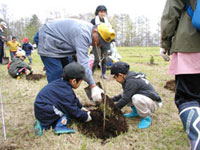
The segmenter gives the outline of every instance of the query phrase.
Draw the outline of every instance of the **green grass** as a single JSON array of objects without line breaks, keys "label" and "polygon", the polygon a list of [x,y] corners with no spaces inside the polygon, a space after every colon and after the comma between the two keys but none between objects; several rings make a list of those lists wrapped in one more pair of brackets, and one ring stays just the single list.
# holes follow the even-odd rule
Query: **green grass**
[{"label": "green grass", "polygon": [[[159,47],[118,47],[118,51],[122,57],[122,61],[127,61],[130,65],[132,70],[145,73],[147,75],[147,79],[152,83],[158,93],[159,93],[163,100],[163,107],[152,114],[152,124],[150,128],[143,130],[136,129],[140,120],[139,118],[127,119],[129,130],[127,133],[119,135],[118,137],[109,139],[103,142],[99,139],[94,138],[90,138],[78,132],[76,124],[71,125],[76,130],[76,134],[59,135],[61,136],[54,135],[52,130],[45,131],[42,137],[35,137],[33,130],[34,115],[33,104],[37,94],[47,83],[46,78],[36,82],[32,81],[28,81],[23,78],[19,80],[11,78],[7,72],[7,65],[0,65],[0,85],[2,97],[3,98],[5,122],[6,126],[7,140],[3,142],[3,133],[2,124],[0,124],[0,149],[46,150],[65,150],[63,149],[72,150],[95,150],[120,150],[124,149],[129,150],[183,150],[190,149],[189,142],[183,130],[183,127],[179,117],[177,109],[174,103],[174,93],[164,88],[165,82],[175,77],[167,75],[168,66],[168,62],[164,62],[159,54]],[[107,74],[110,78],[105,83],[107,94],[111,97],[121,92],[121,85],[114,81],[111,76],[109,76],[110,71],[108,69]],[[35,73],[42,73],[43,65],[36,51],[32,54],[33,62],[33,68]],[[82,103],[90,103],[83,89],[87,85],[84,81],[80,88],[75,91]],[[100,81],[100,71],[96,71],[94,77],[96,82]],[[150,65],[150,59],[152,55],[154,58],[154,65]],[[126,107],[121,111],[126,112],[130,111],[130,107]]]}]

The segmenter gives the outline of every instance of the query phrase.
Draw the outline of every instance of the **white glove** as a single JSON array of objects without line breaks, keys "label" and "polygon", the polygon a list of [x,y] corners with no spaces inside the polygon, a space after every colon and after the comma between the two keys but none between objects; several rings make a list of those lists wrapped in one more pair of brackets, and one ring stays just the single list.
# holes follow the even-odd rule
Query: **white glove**
[{"label": "white glove", "polygon": [[158,104],[161,109],[162,106],[162,102],[159,102]]},{"label": "white glove", "polygon": [[167,52],[164,48],[160,48],[160,54],[163,58],[165,61],[169,61],[170,59],[170,57],[165,53]]},{"label": "white glove", "polygon": [[87,112],[88,116],[87,120],[84,122],[88,122],[92,120],[92,117],[90,115],[91,112],[89,111]]},{"label": "white glove", "polygon": [[97,86],[95,86],[95,87],[91,89],[91,96],[94,102],[99,101],[103,100],[102,99],[102,98],[101,94],[105,92]]},{"label": "white glove", "polygon": [[30,72],[30,74],[33,74],[33,69],[31,69]]},{"label": "white glove", "polygon": [[86,112],[90,111],[88,110],[84,107],[82,107],[81,110]]}]

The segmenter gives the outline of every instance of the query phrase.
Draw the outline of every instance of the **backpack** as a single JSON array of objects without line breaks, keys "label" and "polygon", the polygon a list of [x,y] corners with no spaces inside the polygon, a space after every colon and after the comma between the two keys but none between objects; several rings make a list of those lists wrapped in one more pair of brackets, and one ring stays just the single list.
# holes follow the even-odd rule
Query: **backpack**
[{"label": "backpack", "polygon": [[200,30],[200,0],[195,0],[195,8],[193,9],[190,2],[187,2],[191,0],[187,0],[186,5],[186,9],[189,16],[190,16],[192,21],[192,25],[198,30]]}]

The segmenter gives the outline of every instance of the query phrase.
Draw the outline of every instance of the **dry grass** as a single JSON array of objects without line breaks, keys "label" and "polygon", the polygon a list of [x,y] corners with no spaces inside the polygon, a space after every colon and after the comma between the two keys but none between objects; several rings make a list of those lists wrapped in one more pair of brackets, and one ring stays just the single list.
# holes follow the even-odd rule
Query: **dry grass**
[{"label": "dry grass", "polygon": [[[165,83],[166,82],[174,77],[167,75],[168,63],[164,62],[161,57],[158,56],[159,52],[158,48],[120,48],[119,46],[118,50],[122,56],[122,61],[128,62],[131,66],[131,68],[137,72],[142,72],[146,73],[148,79],[154,86],[157,91],[163,99],[163,107],[157,111],[152,116],[152,124],[150,128],[143,130],[136,129],[139,122],[139,118],[127,119],[129,126],[129,131],[126,133],[118,136],[118,137],[109,139],[103,142],[99,139],[89,138],[83,135],[78,132],[76,124],[71,125],[77,132],[74,134],[55,136],[52,130],[45,131],[42,137],[34,137],[33,127],[34,117],[33,106],[34,100],[37,94],[42,87],[47,84],[46,78],[35,82],[26,80],[25,78],[20,80],[13,79],[8,75],[6,66],[0,64],[0,85],[3,99],[4,107],[5,122],[6,126],[7,140],[3,142],[3,135],[2,124],[0,124],[0,150],[6,149],[9,150],[13,149],[34,150],[65,150],[63,149],[72,150],[115,150],[120,150],[124,149],[129,150],[182,150],[189,149],[189,143],[185,134],[174,103],[174,93],[163,88]],[[105,83],[107,93],[110,97],[121,92],[121,86],[110,77]],[[34,51],[33,58],[33,67],[36,73],[41,73],[42,68],[43,66],[38,55]],[[87,98],[83,88],[88,85],[84,82],[79,89],[75,91],[82,103],[90,102]],[[100,81],[100,72],[98,71],[94,74],[96,82]],[[152,54],[154,57],[154,61],[156,65],[148,65]],[[122,110],[126,112],[130,111],[130,108],[126,107]],[[108,76],[110,71],[107,71]]]}]

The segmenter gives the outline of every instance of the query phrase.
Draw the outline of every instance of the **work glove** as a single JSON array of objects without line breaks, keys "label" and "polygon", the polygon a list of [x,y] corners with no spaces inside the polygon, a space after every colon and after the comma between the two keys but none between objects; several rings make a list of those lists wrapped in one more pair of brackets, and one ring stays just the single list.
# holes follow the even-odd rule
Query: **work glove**
[{"label": "work glove", "polygon": [[92,117],[90,115],[91,112],[89,110],[87,113],[88,117],[86,121],[84,122],[88,122],[92,120]]},{"label": "work glove", "polygon": [[169,61],[170,59],[171,58],[167,55],[168,51],[167,49],[161,48],[160,49],[160,54],[163,58],[165,61]]},{"label": "work glove", "polygon": [[95,87],[91,89],[91,96],[94,102],[98,102],[102,100],[102,98],[101,94],[105,92],[97,86],[95,86]]},{"label": "work glove", "polygon": [[31,69],[30,74],[33,74],[33,69]]},{"label": "work glove", "polygon": [[82,107],[81,110],[86,112],[90,111],[84,107]]}]

